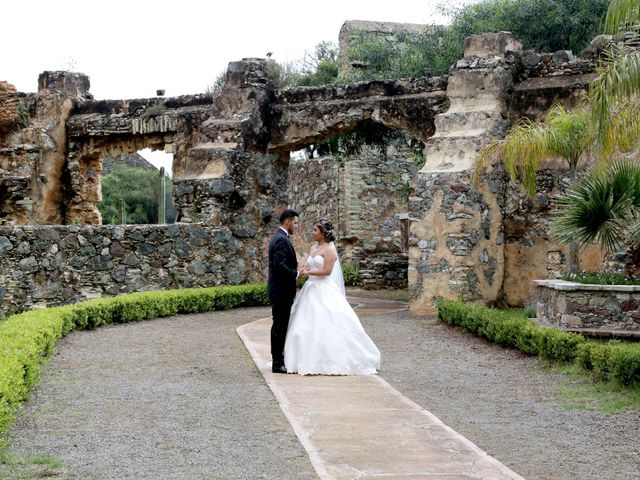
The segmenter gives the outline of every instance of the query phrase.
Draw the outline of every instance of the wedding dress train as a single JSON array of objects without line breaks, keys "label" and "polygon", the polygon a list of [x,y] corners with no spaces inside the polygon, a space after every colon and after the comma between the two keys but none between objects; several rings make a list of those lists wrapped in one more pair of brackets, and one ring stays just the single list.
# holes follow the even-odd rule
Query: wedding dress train
[{"label": "wedding dress train", "polygon": [[[288,372],[302,374],[328,374],[332,375],[375,374],[380,367],[380,352],[364,330],[359,319],[345,297],[341,272],[335,272],[340,266],[337,260],[331,276],[310,276],[302,288],[293,305],[284,348],[284,360]],[[309,257],[307,262],[310,269],[322,269],[324,265],[324,258],[320,256]]]}]

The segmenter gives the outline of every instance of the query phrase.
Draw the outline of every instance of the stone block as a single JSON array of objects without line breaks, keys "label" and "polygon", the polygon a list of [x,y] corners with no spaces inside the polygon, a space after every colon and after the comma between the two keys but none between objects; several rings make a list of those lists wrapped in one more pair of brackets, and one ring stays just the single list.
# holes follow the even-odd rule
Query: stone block
[{"label": "stone block", "polygon": [[478,35],[472,35],[465,38],[464,47],[464,57],[472,56],[485,57],[498,56],[502,57],[508,52],[518,52],[522,50],[522,42],[515,36],[509,32],[498,32],[494,33],[485,33]]},{"label": "stone block", "polygon": [[577,327],[582,325],[582,320],[580,317],[573,315],[565,314],[561,316],[560,323],[561,326]]}]

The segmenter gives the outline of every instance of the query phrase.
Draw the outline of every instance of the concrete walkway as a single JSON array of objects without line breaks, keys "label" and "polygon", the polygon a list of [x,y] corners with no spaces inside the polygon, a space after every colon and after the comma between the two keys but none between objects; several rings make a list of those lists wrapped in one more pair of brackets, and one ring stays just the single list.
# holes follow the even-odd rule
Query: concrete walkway
[{"label": "concrete walkway", "polygon": [[[269,340],[271,318],[265,318],[239,327],[237,331],[288,419],[321,479],[352,479],[375,478],[411,480],[518,479],[522,478],[462,436],[444,424],[432,414],[398,392],[379,376],[309,376],[272,374],[271,370]],[[360,314],[386,313],[404,308],[400,302],[349,298]]]}]

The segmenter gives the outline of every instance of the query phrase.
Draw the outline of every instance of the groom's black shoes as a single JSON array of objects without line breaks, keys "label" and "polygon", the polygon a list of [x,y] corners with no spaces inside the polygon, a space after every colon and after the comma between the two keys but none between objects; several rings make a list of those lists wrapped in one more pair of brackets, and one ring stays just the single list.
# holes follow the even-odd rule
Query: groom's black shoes
[{"label": "groom's black shoes", "polygon": [[275,373],[279,373],[286,374],[287,372],[287,370],[284,364],[273,364],[272,368],[272,372]]}]

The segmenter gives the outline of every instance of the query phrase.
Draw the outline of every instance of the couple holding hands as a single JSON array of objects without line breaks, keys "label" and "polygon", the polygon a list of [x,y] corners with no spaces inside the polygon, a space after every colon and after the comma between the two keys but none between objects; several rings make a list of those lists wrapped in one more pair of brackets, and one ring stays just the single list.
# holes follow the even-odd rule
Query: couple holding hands
[{"label": "couple holding hands", "polygon": [[[273,323],[271,333],[272,372],[277,373],[297,373],[303,375],[323,374],[332,375],[375,374],[380,366],[380,352],[364,330],[356,314],[346,299],[343,276],[335,244],[335,236],[331,222],[322,218],[314,223],[311,236],[314,242],[303,269],[299,270],[296,254],[290,237],[298,229],[299,215],[294,210],[285,209],[280,216],[280,225],[269,244],[269,260],[268,293],[272,306]],[[307,280],[296,299],[296,280],[300,276],[308,276]]]}]

